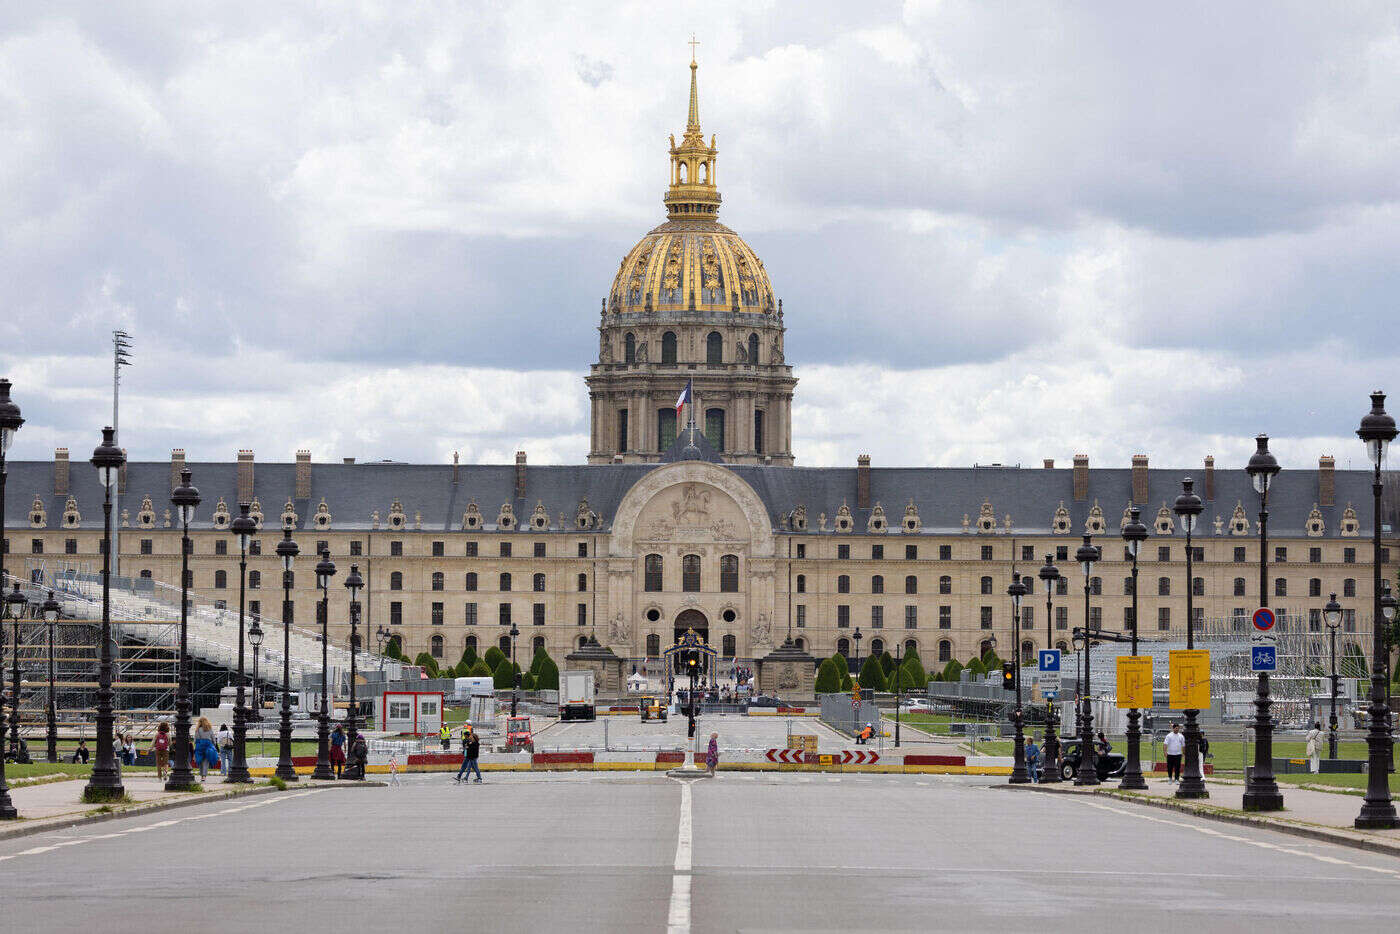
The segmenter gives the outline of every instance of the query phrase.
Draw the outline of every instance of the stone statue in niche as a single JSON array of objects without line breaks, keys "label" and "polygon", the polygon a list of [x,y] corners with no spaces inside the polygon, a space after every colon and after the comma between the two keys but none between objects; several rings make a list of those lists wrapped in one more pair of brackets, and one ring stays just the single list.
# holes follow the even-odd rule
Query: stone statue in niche
[{"label": "stone statue in niche", "polygon": [[608,634],[608,639],[610,643],[626,643],[630,641],[630,632],[626,624],[623,613],[620,611],[610,620]]},{"label": "stone statue in niche", "polygon": [[784,363],[784,359],[779,340],[775,338],[772,342],[771,346],[770,359],[773,364],[780,365]]},{"label": "stone statue in niche", "polygon": [[771,623],[767,614],[760,613],[752,629],[752,639],[755,645],[762,645],[766,646],[772,644]]},{"label": "stone statue in niche", "polygon": [[741,363],[748,363],[748,355],[746,347],[743,341],[739,341],[736,345],[736,362]]},{"label": "stone statue in niche", "polygon": [[635,362],[641,364],[648,362],[648,342],[644,340],[638,342],[635,349]]}]

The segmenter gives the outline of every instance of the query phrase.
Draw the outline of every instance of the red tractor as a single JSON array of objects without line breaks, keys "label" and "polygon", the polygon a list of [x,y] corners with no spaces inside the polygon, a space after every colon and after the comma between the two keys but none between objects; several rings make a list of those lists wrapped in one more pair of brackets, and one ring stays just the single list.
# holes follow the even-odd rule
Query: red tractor
[{"label": "red tractor", "polygon": [[530,720],[528,716],[517,716],[507,718],[507,739],[506,752],[527,751],[533,753],[534,749]]}]

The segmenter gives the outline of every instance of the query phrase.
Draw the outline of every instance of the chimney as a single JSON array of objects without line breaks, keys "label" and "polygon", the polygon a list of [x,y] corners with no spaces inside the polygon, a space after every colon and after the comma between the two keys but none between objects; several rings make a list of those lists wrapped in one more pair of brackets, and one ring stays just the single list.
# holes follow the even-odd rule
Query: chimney
[{"label": "chimney", "polygon": [[515,457],[515,497],[518,499],[524,498],[526,489],[526,453],[522,451],[517,451]]},{"label": "chimney", "polygon": [[240,450],[237,455],[236,480],[236,495],[239,503],[251,502],[254,497],[254,453],[250,450]]},{"label": "chimney", "polygon": [[1132,500],[1134,504],[1145,504],[1149,497],[1148,468],[1148,456],[1140,454],[1132,455]]},{"label": "chimney", "polygon": [[1043,469],[1048,469],[1046,470],[1054,469],[1054,460],[1050,458],[1043,459]]},{"label": "chimney", "polygon": [[55,448],[53,471],[53,491],[55,495],[66,495],[70,492],[69,481],[69,450],[65,447]]},{"label": "chimney", "polygon": [[862,509],[870,508],[870,467],[871,459],[869,454],[860,454],[858,458],[857,487],[856,496],[857,508]]},{"label": "chimney", "polygon": [[127,452],[124,447],[122,451],[124,459],[119,471],[118,486],[118,496],[125,495],[127,491],[128,465],[130,460],[126,459]]},{"label": "chimney", "polygon": [[309,499],[311,495],[311,452],[305,449],[296,451],[295,472],[295,489],[294,498],[301,500]]},{"label": "chimney", "polygon": [[184,449],[172,449],[170,467],[170,475],[171,493],[179,487],[181,478],[180,475],[185,466],[186,458],[186,454]]},{"label": "chimney", "polygon": [[1319,507],[1335,507],[1335,458],[1330,455],[1324,455],[1319,458],[1318,474],[1319,496]]},{"label": "chimney", "polygon": [[1211,454],[1204,457],[1204,499],[1207,501],[1215,501],[1215,494],[1214,458]]},{"label": "chimney", "polygon": [[459,482],[459,452],[454,451],[453,460],[452,483],[456,486]]},{"label": "chimney", "polygon": [[354,465],[356,460],[354,457],[343,457],[342,461],[344,465]]},{"label": "chimney", "polygon": [[1073,497],[1075,501],[1084,501],[1088,498],[1089,476],[1089,459],[1087,455],[1074,455],[1073,462]]}]

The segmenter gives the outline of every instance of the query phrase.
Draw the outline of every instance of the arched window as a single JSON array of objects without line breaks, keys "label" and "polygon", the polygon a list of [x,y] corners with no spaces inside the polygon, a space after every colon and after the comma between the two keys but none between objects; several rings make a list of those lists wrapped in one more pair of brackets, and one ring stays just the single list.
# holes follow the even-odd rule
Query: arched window
[{"label": "arched window", "polygon": [[476,572],[467,572],[465,576],[465,591],[476,591],[478,588],[478,578]]},{"label": "arched window", "polygon": [[721,408],[706,409],[704,423],[704,430],[706,438],[717,452],[725,451],[725,411]]},{"label": "arched window", "polygon": [[438,659],[443,658],[443,638],[439,635],[433,635],[430,641],[430,653],[433,658]]},{"label": "arched window", "polygon": [[797,638],[795,641],[796,648],[800,651],[805,651],[805,639],[801,638]]},{"label": "arched window", "polygon": [[993,648],[992,644],[990,640],[982,640],[979,646],[979,656],[985,658],[989,652],[991,652]]},{"label": "arched window", "polygon": [[534,573],[532,580],[532,588],[534,592],[544,592],[546,589],[546,576],[542,573]]},{"label": "arched window", "polygon": [[796,593],[806,593],[806,586],[805,575],[800,574],[796,576]]},{"label": "arched window", "polygon": [[723,340],[722,335],[718,332],[710,332],[706,339],[706,364],[723,364]]},{"label": "arched window", "polygon": [[1067,643],[1062,640],[1057,642],[1055,646],[1058,651],[1065,653],[1068,651],[1068,647]]},{"label": "arched window", "polygon": [[227,572],[224,570],[216,570],[214,577],[214,587],[217,589],[225,589],[227,586]]},{"label": "arched window", "polygon": [[636,361],[636,339],[633,333],[629,332],[625,335],[624,342],[624,359],[627,364],[634,364]]},{"label": "arched window", "polygon": [[917,594],[918,590],[917,577],[916,575],[907,575],[905,579],[905,594]]},{"label": "arched window", "polygon": [[726,634],[722,640],[722,656],[726,658],[733,658],[736,654],[736,640],[734,635],[730,634]]},{"label": "arched window", "polygon": [[1205,582],[1203,577],[1194,577],[1192,583],[1192,592],[1194,596],[1203,596],[1205,593]]},{"label": "arched window", "polygon": [[677,337],[674,332],[668,331],[663,334],[662,340],[661,363],[666,364],[675,364],[677,361]]},{"label": "arched window", "polygon": [[542,636],[537,636],[532,639],[532,656],[545,647],[545,638]]},{"label": "arched window", "polygon": [[661,653],[660,635],[653,633],[646,636],[646,655],[649,657],[659,657]]},{"label": "arched window", "polygon": [[905,641],[904,649],[904,653],[906,656],[917,653],[917,640],[913,639],[909,639]]},{"label": "arched window", "polygon": [[1244,596],[1244,577],[1237,577],[1235,580],[1235,596],[1240,597]]},{"label": "arched window", "polygon": [[586,647],[588,643],[588,636],[580,636],[578,640],[578,648],[582,649]]},{"label": "arched window", "polygon": [[403,589],[403,577],[402,572],[395,571],[390,574],[390,589],[395,591]]},{"label": "arched window", "polygon": [[465,648],[469,649],[475,652],[478,644],[476,635],[470,635],[466,637],[465,644]]},{"label": "arched window", "polygon": [[1036,660],[1036,652],[1033,641],[1025,640],[1021,644],[1021,659],[1023,663],[1028,663]]},{"label": "arched window", "polygon": [[441,591],[445,589],[445,575],[441,572],[433,572],[431,580],[431,589],[435,591]]},{"label": "arched window", "polygon": [[941,576],[939,579],[939,594],[951,594],[952,591],[951,586],[952,581],[950,576]]},{"label": "arched window", "polygon": [[885,646],[883,640],[879,638],[875,638],[871,640],[870,648],[872,656],[880,656],[884,651]]},{"label": "arched window", "polygon": [[756,365],[759,361],[759,336],[755,333],[751,333],[748,339],[748,362]]},{"label": "arched window", "polygon": [[850,593],[850,579],[848,575],[839,575],[837,579],[837,593],[846,594]]},{"label": "arched window", "polygon": [[850,651],[850,643],[848,638],[839,638],[837,644],[837,653],[845,657],[849,657]]},{"label": "arched window", "polygon": [[644,590],[648,592],[660,592],[663,588],[663,557],[659,554],[647,554],[644,560]]},{"label": "arched window", "polygon": [[507,592],[511,591],[512,582],[510,573],[506,572],[499,575],[499,590],[503,592]]},{"label": "arched window", "polygon": [[701,576],[700,557],[696,555],[684,555],[682,559],[682,592],[699,592],[701,588]]},{"label": "arched window", "polygon": [[735,555],[723,555],[720,559],[720,592],[737,592],[739,579],[739,558]]},{"label": "arched window", "polygon": [[1287,596],[1287,585],[1286,578],[1275,578],[1274,589],[1274,596]]},{"label": "arched window", "polygon": [[261,575],[260,571],[255,570],[248,573],[248,589],[259,589],[261,585]]},{"label": "arched window", "polygon": [[883,576],[879,575],[874,575],[871,579],[871,594],[884,594],[884,585]]},{"label": "arched window", "polygon": [[1317,578],[1312,578],[1309,582],[1309,596],[1317,597],[1321,595],[1321,580]]},{"label": "arched window", "polygon": [[993,584],[991,576],[982,576],[980,580],[980,594],[989,595],[993,593]]},{"label": "arched window", "polygon": [[577,576],[577,588],[578,592],[586,592],[588,588],[588,578],[586,573],[579,573]]},{"label": "arched window", "polygon": [[1171,585],[1170,578],[1166,577],[1159,577],[1158,582],[1158,596],[1166,596],[1170,595],[1171,589]]},{"label": "arched window", "polygon": [[948,640],[940,640],[938,650],[938,661],[946,663],[952,659],[952,643]]}]

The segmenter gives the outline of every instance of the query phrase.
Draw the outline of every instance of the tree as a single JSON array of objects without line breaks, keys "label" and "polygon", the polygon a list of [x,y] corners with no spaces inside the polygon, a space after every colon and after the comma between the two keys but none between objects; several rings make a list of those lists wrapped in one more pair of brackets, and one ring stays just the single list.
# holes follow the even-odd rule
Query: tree
[{"label": "tree", "polygon": [[477,661],[469,672],[469,676],[474,678],[489,677],[493,677],[493,672],[485,660],[479,657]]},{"label": "tree", "polygon": [[498,647],[493,645],[487,649],[483,656],[484,659],[489,668],[494,672],[505,655]]},{"label": "tree", "polygon": [[929,679],[916,652],[911,652],[905,659],[901,667],[905,670],[909,671],[912,679],[916,685],[922,686],[926,684]]},{"label": "tree", "polygon": [[536,650],[529,669],[531,673],[538,675],[542,665],[546,661],[551,660],[544,646],[540,646]]},{"label": "tree", "polygon": [[892,655],[886,650],[881,653],[879,658],[883,673],[888,683],[891,672],[895,669],[895,661]]},{"label": "tree", "polygon": [[886,682],[882,665],[878,656],[869,656],[863,664],[859,677],[859,681],[863,690],[878,691],[886,691]]},{"label": "tree", "polygon": [[906,665],[900,667],[898,670],[899,683],[900,689],[907,692],[923,690],[927,682],[916,677],[914,670],[910,667]]},{"label": "tree", "polygon": [[474,647],[469,645],[464,650],[461,655],[457,666],[458,670],[465,673],[470,671],[475,665],[478,657]]},{"label": "tree", "polygon": [[963,666],[955,659],[950,659],[948,663],[946,664],[942,674],[942,681],[950,683],[955,683],[959,681]]},{"label": "tree", "polygon": [[552,658],[546,656],[542,662],[536,677],[536,690],[557,690],[559,686],[559,670]]},{"label": "tree", "polygon": [[841,691],[843,692],[850,693],[853,688],[853,681],[848,672],[843,671],[841,674]]},{"label": "tree", "polygon": [[831,658],[826,658],[819,667],[815,685],[815,690],[817,694],[838,693],[841,689],[841,679],[837,667]]},{"label": "tree", "polygon": [[428,675],[433,678],[438,677],[439,669],[436,661],[428,652],[420,652],[414,661],[414,664],[423,668]]},{"label": "tree", "polygon": [[493,687],[497,689],[510,689],[514,687],[515,670],[509,660],[503,657],[494,673]]},{"label": "tree", "polygon": [[986,674],[987,670],[986,664],[981,658],[973,657],[965,668],[975,676],[981,676]]},{"label": "tree", "polygon": [[830,659],[840,675],[849,676],[850,663],[847,657],[839,653],[835,653]]},{"label": "tree", "polygon": [[401,635],[395,634],[389,640],[386,647],[385,653],[387,657],[397,659],[402,659]]},{"label": "tree", "polygon": [[449,666],[446,668],[440,670],[438,677],[451,679],[457,677],[455,666]]},{"label": "tree", "polygon": [[536,690],[535,674],[531,671],[526,671],[522,678],[522,689],[526,691],[532,691]]}]

